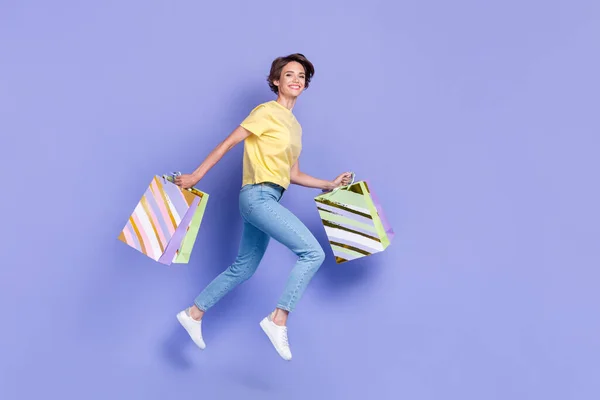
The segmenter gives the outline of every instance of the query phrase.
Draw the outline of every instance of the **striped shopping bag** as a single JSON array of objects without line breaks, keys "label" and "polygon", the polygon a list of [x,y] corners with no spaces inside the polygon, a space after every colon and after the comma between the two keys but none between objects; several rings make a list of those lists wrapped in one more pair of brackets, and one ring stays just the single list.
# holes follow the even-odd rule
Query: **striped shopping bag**
[{"label": "striped shopping bag", "polygon": [[383,212],[380,202],[367,181],[354,182],[354,174],[351,184],[333,190],[315,197],[316,206],[322,222],[337,264],[339,264],[384,251],[391,243],[394,236],[394,232]]},{"label": "striped shopping bag", "polygon": [[195,188],[183,189],[173,183],[176,173],[171,175],[155,176],[153,178],[118,237],[119,240],[161,264],[169,265],[173,263],[187,263],[190,258],[208,201],[209,195]]}]

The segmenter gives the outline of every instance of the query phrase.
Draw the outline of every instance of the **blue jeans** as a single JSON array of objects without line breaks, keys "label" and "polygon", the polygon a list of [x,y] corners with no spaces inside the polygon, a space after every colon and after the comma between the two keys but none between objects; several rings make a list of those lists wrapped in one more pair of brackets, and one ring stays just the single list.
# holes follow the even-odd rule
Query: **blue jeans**
[{"label": "blue jeans", "polygon": [[293,311],[311,279],[323,263],[326,254],[314,236],[298,218],[279,203],[284,191],[282,187],[269,183],[242,186],[239,196],[240,212],[244,221],[242,236],[237,257],[233,263],[223,272],[219,275],[197,296],[194,302],[199,309],[205,311],[211,307],[239,284],[249,279],[255,272],[267,248],[270,238],[273,238],[287,247],[297,255],[298,259],[290,274],[283,292],[276,307],[288,311]]}]

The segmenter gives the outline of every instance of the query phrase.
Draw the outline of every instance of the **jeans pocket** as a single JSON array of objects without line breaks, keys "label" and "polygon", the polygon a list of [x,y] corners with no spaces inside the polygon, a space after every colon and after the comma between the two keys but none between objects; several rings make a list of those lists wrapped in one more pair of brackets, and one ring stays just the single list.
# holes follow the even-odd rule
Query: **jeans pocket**
[{"label": "jeans pocket", "polygon": [[252,189],[255,185],[251,184],[245,184],[247,185],[243,185],[240,190],[240,193],[247,191]]},{"label": "jeans pocket", "polygon": [[277,185],[261,185],[260,191],[260,195],[261,199],[268,200],[273,200],[278,203],[280,199],[282,194],[281,193],[281,189],[282,188]]},{"label": "jeans pocket", "polygon": [[239,197],[239,207],[240,213],[245,220],[250,216],[254,205],[256,201],[256,192],[261,188],[257,185],[246,185],[240,190]]}]

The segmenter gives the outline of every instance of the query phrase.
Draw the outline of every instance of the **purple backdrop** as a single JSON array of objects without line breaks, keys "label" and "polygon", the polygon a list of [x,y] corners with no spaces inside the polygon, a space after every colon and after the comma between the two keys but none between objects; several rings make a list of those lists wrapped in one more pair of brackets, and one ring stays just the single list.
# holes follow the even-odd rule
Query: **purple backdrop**
[{"label": "purple backdrop", "polygon": [[[600,64],[600,7],[597,1],[424,1],[304,1],[299,3],[230,1],[4,1],[0,2],[0,123],[3,176],[0,362],[0,398],[164,399],[168,398],[347,399],[597,399],[600,391],[600,325],[598,279],[600,226],[598,177]],[[350,169],[373,184],[397,235],[386,253],[336,266],[330,253],[289,323],[294,360],[289,364],[279,358],[257,324],[275,304],[295,257],[274,241],[256,275],[211,310],[205,320],[206,351],[198,351],[179,326],[174,315],[235,258],[241,226],[236,199],[241,177],[241,145],[225,157],[198,186],[212,195],[190,264],[166,268],[116,240],[119,232],[153,174],[192,170],[258,103],[273,99],[264,80],[273,57],[297,51],[306,54],[317,66],[313,83],[294,109],[304,128],[303,170],[326,179]],[[293,187],[283,200],[315,233],[325,247],[326,238],[313,203],[314,190]]]}]

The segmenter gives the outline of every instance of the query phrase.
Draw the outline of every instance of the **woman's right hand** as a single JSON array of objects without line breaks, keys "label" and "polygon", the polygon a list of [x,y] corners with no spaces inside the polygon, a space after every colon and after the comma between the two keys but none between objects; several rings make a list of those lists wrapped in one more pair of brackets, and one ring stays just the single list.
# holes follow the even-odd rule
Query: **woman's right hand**
[{"label": "woman's right hand", "polygon": [[174,181],[176,185],[180,186],[181,188],[186,189],[190,188],[197,184],[199,180],[192,174],[181,174],[183,175],[176,176]]}]

